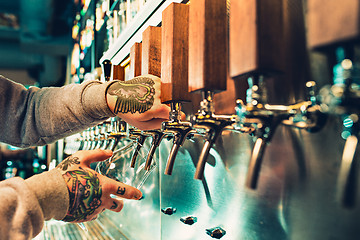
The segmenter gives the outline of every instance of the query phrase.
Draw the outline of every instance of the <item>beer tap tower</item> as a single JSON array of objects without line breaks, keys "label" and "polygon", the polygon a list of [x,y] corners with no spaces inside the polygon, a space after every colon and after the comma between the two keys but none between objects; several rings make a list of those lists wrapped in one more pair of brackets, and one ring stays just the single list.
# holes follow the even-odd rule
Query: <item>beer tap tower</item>
[{"label": "beer tap tower", "polygon": [[[323,90],[322,92],[327,92],[323,97],[322,104],[327,106],[325,110],[332,115],[339,116],[343,122],[343,128],[341,136],[346,141],[344,146],[337,186],[337,198],[344,207],[353,207],[357,193],[355,185],[358,173],[356,167],[358,160],[356,156],[360,126],[359,122],[360,112],[360,80],[359,76],[360,66],[358,60],[358,50],[360,35],[359,20],[360,14],[358,1],[350,0],[343,2],[339,9],[336,1],[331,1],[324,2],[317,0],[308,0],[308,7],[309,11],[308,16],[309,28],[308,39],[309,47],[313,50],[325,53],[329,60],[335,56],[336,62],[333,66],[333,82],[330,91]],[[331,16],[327,15],[329,10],[333,10]]]},{"label": "beer tap tower", "polygon": [[209,152],[224,128],[231,125],[237,121],[237,116],[215,115],[213,98],[215,93],[226,90],[226,82],[228,73],[227,68],[228,39],[227,34],[227,10],[226,1],[210,0],[200,0],[191,2],[189,13],[189,92],[196,92],[200,91],[202,94],[202,99],[198,113],[193,117],[194,128],[202,128],[206,130],[205,142],[198,161],[195,174],[195,179],[203,179],[205,165],[209,154]]},{"label": "beer tap tower", "polygon": [[[242,129],[248,129],[256,138],[251,157],[248,172],[245,183],[248,188],[253,189],[257,187],[258,178],[265,150],[273,135],[278,125],[281,124],[313,132],[320,130],[324,125],[326,119],[319,106],[315,95],[315,82],[311,81],[307,82],[304,87],[306,90],[307,95],[303,101],[288,105],[279,105],[269,104],[267,89],[267,80],[275,80],[275,84],[280,84],[277,80],[291,70],[286,67],[286,49],[286,41],[291,33],[286,32],[285,25],[284,15],[287,14],[287,18],[295,13],[285,8],[284,1],[278,0],[270,2],[261,0],[251,2],[242,0],[232,1],[230,17],[230,74],[233,79],[243,81],[247,79],[249,87],[247,91],[246,105],[240,100],[237,101],[237,112],[239,116]],[[292,81],[292,79],[286,79],[286,81]]]},{"label": "beer tap tower", "polygon": [[181,106],[182,102],[187,102],[191,101],[191,96],[188,90],[188,32],[189,6],[184,4],[172,3],[162,12],[162,56],[161,73],[162,79],[161,99],[162,103],[170,104],[171,110],[168,121],[163,122],[162,129],[166,134],[171,134],[173,138],[173,144],[166,164],[165,174],[170,175],[172,174],[173,167],[176,156],[179,149],[183,144],[186,138],[192,129],[190,122],[181,121]]},{"label": "beer tap tower", "polygon": [[248,174],[246,180],[246,186],[253,189],[256,188],[262,160],[266,145],[270,141],[277,126],[283,119],[287,118],[288,114],[287,108],[279,107],[270,107],[267,103],[267,98],[265,82],[267,78],[276,76],[284,72],[283,60],[284,52],[284,31],[282,0],[271,1],[247,1],[241,0],[232,2],[230,17],[230,74],[232,78],[242,80],[247,79],[249,84],[249,88],[247,92],[247,105],[239,107],[241,120],[245,125],[251,125],[256,139],[249,165]]}]

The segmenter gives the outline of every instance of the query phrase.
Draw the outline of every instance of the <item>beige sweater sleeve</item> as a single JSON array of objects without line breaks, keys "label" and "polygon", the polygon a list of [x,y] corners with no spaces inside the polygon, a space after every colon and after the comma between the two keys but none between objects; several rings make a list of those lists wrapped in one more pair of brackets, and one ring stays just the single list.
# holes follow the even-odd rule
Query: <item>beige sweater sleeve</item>
[{"label": "beige sweater sleeve", "polygon": [[86,81],[81,84],[71,84],[61,87],[52,87],[42,88],[32,87],[27,89],[22,85],[14,82],[0,75],[0,124],[1,128],[0,141],[15,146],[23,147],[23,148],[36,145],[43,145],[54,142],[54,141],[84,130],[101,122],[114,115],[108,107],[106,99],[106,91],[108,87],[112,82],[102,83],[98,81]]},{"label": "beige sweater sleeve", "polygon": [[36,175],[26,180],[16,177],[0,182],[0,233],[1,239],[31,239],[40,233],[44,224],[44,220],[48,220],[52,218],[60,220],[65,217],[69,204],[68,190],[61,174],[57,169]]}]

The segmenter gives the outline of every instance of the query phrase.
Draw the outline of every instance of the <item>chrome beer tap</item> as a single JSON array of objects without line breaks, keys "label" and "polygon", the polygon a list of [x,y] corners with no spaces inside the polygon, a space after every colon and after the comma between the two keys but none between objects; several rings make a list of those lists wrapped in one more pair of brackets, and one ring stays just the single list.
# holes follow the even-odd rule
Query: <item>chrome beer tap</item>
[{"label": "chrome beer tap", "polygon": [[142,131],[138,129],[134,128],[130,128],[129,131],[129,138],[135,141],[136,141],[136,148],[133,154],[132,159],[130,165],[131,168],[134,168],[136,163],[136,160],[140,152],[140,151],[144,144],[146,139],[149,136],[144,135]]},{"label": "chrome beer tap", "polygon": [[203,94],[203,99],[200,104],[200,108],[197,114],[192,118],[194,128],[201,128],[205,129],[205,141],[202,149],[200,154],[196,169],[195,175],[195,179],[202,179],[204,174],[205,163],[206,163],[210,150],[223,130],[225,128],[233,124],[238,122],[238,117],[235,115],[216,115],[214,109],[213,97],[214,93],[210,91],[204,91]]},{"label": "chrome beer tap", "polygon": [[110,143],[111,123],[111,118],[109,118],[102,123],[101,128],[101,133],[103,136],[103,141],[101,147],[99,148],[104,150],[109,148],[108,147]]},{"label": "chrome beer tap", "polygon": [[[196,168],[195,179],[203,179],[205,166],[209,152],[224,128],[229,126],[237,121],[237,115],[229,116],[215,114],[213,98],[214,94],[226,90],[226,85],[228,74],[228,62],[227,58],[228,48],[227,38],[228,32],[228,22],[226,1],[208,0],[210,1],[195,1],[190,4],[189,17],[189,92],[202,92],[202,99],[199,110],[192,120],[193,128],[200,128],[205,130],[205,142],[200,155]],[[213,9],[212,14],[206,14],[207,9]],[[207,29],[213,29],[208,32]]]},{"label": "chrome beer tap", "polygon": [[152,140],[151,145],[145,164],[145,170],[150,170],[151,168],[152,161],[156,150],[159,146],[164,136],[166,135],[163,131],[159,130],[146,130],[148,131],[143,131],[143,134],[148,137],[151,137]]},{"label": "chrome beer tap", "polygon": [[171,3],[162,13],[162,47],[161,58],[164,60],[161,66],[162,85],[161,98],[162,103],[170,104],[171,110],[169,114],[169,120],[162,123],[162,129],[164,133],[173,138],[173,143],[167,162],[164,174],[171,175],[177,153],[192,129],[191,123],[186,121],[181,121],[181,107],[182,103],[191,101],[191,96],[188,91],[188,62],[189,20],[189,5],[176,3]]},{"label": "chrome beer tap", "polygon": [[120,140],[127,137],[127,133],[126,132],[127,126],[126,122],[122,121],[120,118],[116,117],[112,117],[111,120],[111,131],[108,138],[110,139],[109,143],[107,147],[107,149],[114,151],[117,145]]},{"label": "chrome beer tap", "polygon": [[342,120],[343,129],[340,135],[345,141],[337,184],[337,188],[336,199],[345,207],[353,207],[357,193],[356,183],[358,182],[357,173],[358,156],[356,156],[358,146],[359,128],[360,102],[360,67],[359,63],[358,42],[360,35],[360,30],[357,24],[360,14],[357,1],[350,1],[341,8],[336,9],[336,17],[328,15],[328,9],[333,9],[338,6],[337,2],[316,0],[308,0],[308,27],[307,41],[310,49],[324,54],[330,62],[335,56],[337,62],[331,66],[333,70],[333,81],[331,86],[324,86],[320,91],[320,100],[323,111]]},{"label": "chrome beer tap", "polygon": [[273,105],[267,104],[266,93],[266,89],[263,75],[256,75],[248,78],[249,88],[247,92],[247,105],[245,105],[240,101],[238,101],[237,111],[239,118],[240,116],[241,129],[246,129],[256,138],[249,164],[249,167],[245,182],[246,186],[251,189],[256,189],[264,153],[267,145],[270,141],[278,125],[284,120],[289,118],[292,113],[292,109],[287,106],[279,105]]},{"label": "chrome beer tap", "polygon": [[173,168],[176,156],[180,147],[182,146],[186,139],[193,130],[191,122],[181,121],[181,104],[178,102],[171,102],[171,110],[169,118],[170,120],[162,123],[162,128],[165,133],[169,133],[173,139],[173,144],[167,160],[167,164],[165,170],[165,175],[171,175]]},{"label": "chrome beer tap", "polygon": [[327,118],[327,114],[323,110],[316,95],[316,84],[313,80],[306,83],[307,99],[299,103],[288,106],[289,112],[289,118],[282,121],[282,124],[300,129],[304,129],[308,131],[313,133],[317,132],[323,128],[326,122]]},{"label": "chrome beer tap", "polygon": [[266,104],[267,100],[266,87],[264,81],[264,77],[260,75],[248,78],[249,87],[247,94],[247,105],[244,105],[242,101],[238,99],[236,108],[239,118],[240,116],[240,125],[239,129],[243,132],[248,132],[256,138],[249,164],[249,168],[245,184],[249,188],[254,189],[257,187],[258,177],[260,172],[263,156],[267,145],[270,141],[278,125],[281,124],[307,130],[311,132],[315,132],[319,130],[323,127],[326,120],[326,115],[321,111],[320,107],[317,103],[315,95],[315,82],[307,82],[306,87],[308,94],[308,100],[291,105],[276,105]]},{"label": "chrome beer tap", "polygon": [[327,112],[341,117],[342,121],[343,129],[340,136],[345,140],[337,186],[337,199],[346,207],[353,207],[355,201],[355,197],[357,192],[354,184],[357,180],[357,176],[356,167],[358,163],[358,157],[356,157],[360,127],[359,119],[360,115],[360,64],[354,61],[355,56],[351,49],[340,47],[336,49],[337,61],[338,62],[333,68],[333,84],[330,89],[330,91],[327,91],[325,86],[323,93],[323,104],[325,104]]},{"label": "chrome beer tap", "polygon": [[90,145],[88,150],[94,150],[96,145],[96,127],[91,127],[89,132],[90,136],[89,135]]},{"label": "chrome beer tap", "polygon": [[103,130],[102,125],[103,124],[99,124],[95,126],[95,143],[96,141],[94,148],[95,149],[97,149],[101,147],[103,143],[104,139],[104,135],[102,131]]}]

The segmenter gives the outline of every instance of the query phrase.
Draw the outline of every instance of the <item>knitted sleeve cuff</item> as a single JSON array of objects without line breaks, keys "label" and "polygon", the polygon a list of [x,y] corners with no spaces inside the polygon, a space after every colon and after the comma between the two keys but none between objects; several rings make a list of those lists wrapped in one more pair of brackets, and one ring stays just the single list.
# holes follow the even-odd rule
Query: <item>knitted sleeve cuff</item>
[{"label": "knitted sleeve cuff", "polygon": [[53,218],[57,220],[60,220],[64,218],[68,210],[69,206],[69,196],[67,187],[65,182],[61,174],[57,169],[53,169],[53,170],[32,176],[25,181],[30,189],[34,192],[37,198],[42,209],[45,220],[49,220]]}]

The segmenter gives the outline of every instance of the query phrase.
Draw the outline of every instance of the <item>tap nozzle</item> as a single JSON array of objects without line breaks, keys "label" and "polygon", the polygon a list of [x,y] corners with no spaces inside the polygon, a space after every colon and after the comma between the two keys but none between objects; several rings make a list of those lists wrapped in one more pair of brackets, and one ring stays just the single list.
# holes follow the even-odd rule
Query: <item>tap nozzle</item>
[{"label": "tap nozzle", "polygon": [[355,135],[350,135],[346,140],[343,152],[340,170],[338,178],[337,187],[337,196],[336,196],[338,200],[343,206],[348,208],[353,207],[355,201],[356,189],[358,189],[354,186],[354,182],[357,180],[355,168],[357,162],[355,158],[356,149],[358,144],[358,139]]},{"label": "tap nozzle", "polygon": [[274,105],[266,104],[266,90],[264,87],[263,77],[260,75],[248,79],[250,88],[247,92],[247,100],[248,104],[244,105],[241,101],[238,101],[237,112],[242,126],[240,129],[244,132],[250,132],[250,134],[255,136],[256,140],[252,152],[245,184],[249,189],[256,189],[263,158],[267,144],[269,143],[278,125],[284,120],[289,118],[292,114],[292,109],[287,106],[281,105]]},{"label": "tap nozzle", "polygon": [[357,193],[357,187],[355,186],[357,181],[357,167],[358,161],[356,157],[356,152],[358,144],[358,134],[360,130],[359,114],[352,114],[344,117],[343,122],[343,130],[341,136],[346,140],[343,152],[338,180],[337,187],[337,198],[340,203],[345,207],[350,208],[354,206],[356,193]]},{"label": "tap nozzle", "polygon": [[131,164],[130,162],[130,167],[133,168],[135,167],[137,157],[140,152],[141,148],[142,148],[147,137],[147,136],[143,134],[141,130],[133,128],[129,129],[129,138],[135,140],[137,145],[132,157]]},{"label": "tap nozzle", "polygon": [[148,154],[147,157],[145,165],[145,170],[149,171],[151,168],[151,166],[152,160],[156,150],[160,144],[162,139],[165,135],[166,134],[162,131],[158,130],[150,130],[146,131],[143,131],[143,132],[146,136],[150,136],[152,139],[151,146]]},{"label": "tap nozzle", "polygon": [[204,174],[205,164],[207,160],[209,152],[211,148],[224,128],[233,124],[238,121],[238,117],[235,115],[228,116],[226,115],[214,115],[213,98],[213,93],[209,91],[203,92],[203,99],[200,104],[200,109],[198,113],[193,117],[194,127],[204,128],[206,130],[205,141],[204,145],[201,152],[197,165],[194,179],[202,179]]},{"label": "tap nozzle", "polygon": [[192,130],[192,127],[190,122],[183,122],[180,120],[181,106],[179,102],[172,102],[171,105],[171,109],[170,113],[169,120],[162,123],[162,129],[164,132],[173,136],[173,143],[169,156],[167,160],[167,164],[165,170],[165,174],[167,175],[171,175],[172,173],[173,168],[175,159],[179,149],[183,144],[185,140],[188,135]]}]

